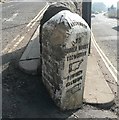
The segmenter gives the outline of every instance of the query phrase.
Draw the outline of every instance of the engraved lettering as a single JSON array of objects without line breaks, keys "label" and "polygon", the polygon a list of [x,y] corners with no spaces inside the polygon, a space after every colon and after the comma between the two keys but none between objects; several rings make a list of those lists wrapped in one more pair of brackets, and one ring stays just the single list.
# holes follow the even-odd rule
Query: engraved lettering
[{"label": "engraved lettering", "polygon": [[84,60],[82,59],[79,61],[77,61],[69,64],[69,73],[73,71],[76,71],[78,68],[79,70],[79,68],[81,64]]},{"label": "engraved lettering", "polygon": [[85,56],[86,55],[86,51],[84,52],[78,53],[73,55],[67,56],[67,61],[73,60],[78,58],[81,57]]},{"label": "engraved lettering", "polygon": [[87,49],[88,48],[88,44],[84,45],[80,46],[79,45],[78,50]]},{"label": "engraved lettering", "polygon": [[70,82],[68,82],[66,83],[66,87],[70,86],[71,85],[80,81],[81,79],[82,81],[82,77],[82,76],[75,79]]},{"label": "engraved lettering", "polygon": [[78,50],[88,49],[86,48],[88,48],[88,44],[78,46],[78,47],[73,45],[77,44],[76,43],[81,42],[81,39],[79,38],[77,38],[75,43],[74,41],[72,43],[73,47],[66,49],[65,48],[65,52],[66,54],[74,52]]},{"label": "engraved lettering", "polygon": [[67,91],[68,96],[70,94],[75,94],[77,91],[81,90],[82,86],[81,87],[81,83],[79,83],[77,84],[68,90]]},{"label": "engraved lettering", "polygon": [[80,22],[72,22],[71,26],[73,27],[78,25],[83,27],[87,29],[87,26],[84,24]]},{"label": "engraved lettering", "polygon": [[74,47],[67,49],[65,49],[65,53],[69,53],[77,51],[77,46],[74,46]]}]

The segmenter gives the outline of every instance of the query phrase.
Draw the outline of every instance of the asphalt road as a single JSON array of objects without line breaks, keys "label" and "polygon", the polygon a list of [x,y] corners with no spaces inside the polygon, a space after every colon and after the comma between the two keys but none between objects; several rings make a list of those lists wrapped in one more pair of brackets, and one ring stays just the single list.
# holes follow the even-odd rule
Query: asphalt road
[{"label": "asphalt road", "polygon": [[97,14],[95,18],[94,16],[92,19],[92,30],[96,41],[102,50],[108,58],[111,61],[115,68],[117,68],[117,61],[119,57],[118,55],[117,57],[117,44],[119,44],[118,39],[117,39],[119,34],[116,33],[119,33],[119,27],[117,27],[117,19],[113,18],[109,18],[105,16],[101,13],[102,14]]},{"label": "asphalt road", "polygon": [[2,5],[2,49],[5,49],[6,45],[12,41],[17,35],[21,34],[21,32],[23,32],[28,23],[34,18],[45,5],[45,2],[11,2],[3,4]]}]

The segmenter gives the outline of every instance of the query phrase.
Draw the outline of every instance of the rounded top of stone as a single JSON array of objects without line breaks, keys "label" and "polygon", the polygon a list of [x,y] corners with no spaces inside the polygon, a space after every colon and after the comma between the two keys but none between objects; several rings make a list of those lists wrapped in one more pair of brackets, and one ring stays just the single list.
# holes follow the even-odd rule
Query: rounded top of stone
[{"label": "rounded top of stone", "polygon": [[[79,15],[68,10],[63,10],[61,11],[55,15],[44,24],[44,25],[51,24],[55,24],[53,25],[63,23],[66,27],[70,27],[71,28],[72,27],[72,23],[82,23],[83,24],[85,28],[89,29],[89,27],[85,20],[80,16]],[[81,24],[76,24],[79,25]]]},{"label": "rounded top of stone", "polygon": [[[81,34],[81,36],[86,36],[90,38],[89,35],[90,37],[90,29],[88,25],[83,18],[79,16],[79,15],[68,10],[63,10],[61,11],[55,15],[50,19],[43,25],[43,36],[46,38],[44,39],[50,41],[50,43],[54,46],[58,45],[62,45],[66,42],[68,43],[69,41],[69,49],[72,45],[73,40],[75,44],[76,37],[77,35],[75,34]],[[87,37],[86,39],[87,43],[89,39]]]}]

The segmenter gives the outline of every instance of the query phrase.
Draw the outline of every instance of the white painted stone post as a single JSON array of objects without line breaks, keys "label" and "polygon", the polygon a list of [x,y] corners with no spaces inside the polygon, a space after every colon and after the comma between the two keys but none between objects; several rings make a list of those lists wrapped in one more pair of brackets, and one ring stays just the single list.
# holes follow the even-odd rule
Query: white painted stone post
[{"label": "white painted stone post", "polygon": [[52,99],[53,99],[57,106],[59,106],[62,110],[66,110],[80,108],[82,104],[83,98],[84,85],[86,70],[87,59],[88,53],[88,48],[90,36],[90,30],[86,22],[77,14],[71,12],[67,10],[63,10],[54,16],[43,25],[42,34],[42,79],[44,84],[48,90]]}]

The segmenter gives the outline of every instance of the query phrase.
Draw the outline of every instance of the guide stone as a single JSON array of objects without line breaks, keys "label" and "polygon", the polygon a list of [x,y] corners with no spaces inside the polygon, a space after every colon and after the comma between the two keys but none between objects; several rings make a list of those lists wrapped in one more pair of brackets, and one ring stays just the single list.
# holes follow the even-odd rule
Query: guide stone
[{"label": "guide stone", "polygon": [[52,99],[53,99],[57,106],[58,106],[63,110],[76,109],[81,107],[83,99],[83,93],[84,85],[86,70],[87,59],[88,51],[88,47],[90,36],[90,30],[87,24],[78,14],[70,12],[69,10],[63,10],[55,15],[44,24],[42,30],[42,79],[44,84],[48,90]]}]

